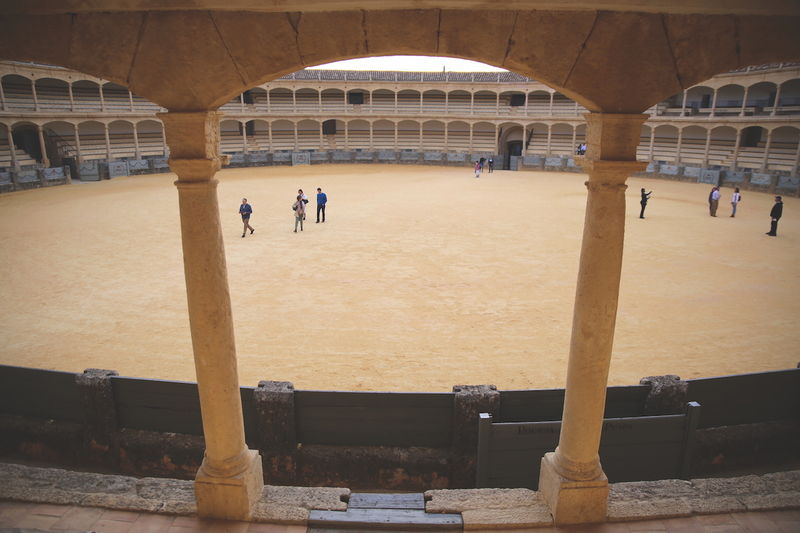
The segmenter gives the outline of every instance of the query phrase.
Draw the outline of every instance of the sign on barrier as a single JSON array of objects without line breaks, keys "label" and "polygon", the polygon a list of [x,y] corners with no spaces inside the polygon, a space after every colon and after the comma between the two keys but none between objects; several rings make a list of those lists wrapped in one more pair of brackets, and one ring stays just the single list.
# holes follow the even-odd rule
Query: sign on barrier
[{"label": "sign on barrier", "polygon": [[645,170],[648,173],[653,173],[658,171],[658,165],[655,163],[651,161],[648,165]]},{"label": "sign on barrier", "polygon": [[779,176],[778,183],[777,187],[781,189],[798,189],[800,186],[800,177],[786,176]]},{"label": "sign on barrier", "polygon": [[719,184],[720,178],[720,170],[713,170],[703,169],[700,174],[698,178],[698,182],[716,185]]},{"label": "sign on barrier", "polygon": [[100,181],[100,175],[98,166],[97,161],[87,161],[79,164],[78,167],[78,172],[80,180],[85,181]]},{"label": "sign on barrier", "polygon": [[441,161],[442,159],[442,155],[444,155],[440,152],[424,152],[424,153],[423,157],[425,161]]},{"label": "sign on barrier", "polygon": [[152,163],[152,169],[165,169],[169,168],[168,158],[164,157],[159,157],[151,159]]},{"label": "sign on barrier", "polygon": [[351,161],[352,159],[352,155],[350,152],[340,151],[336,151],[334,152],[333,153],[333,160],[336,161]]},{"label": "sign on barrier", "polygon": [[378,159],[382,161],[394,161],[398,158],[396,152],[390,151],[379,151],[378,154]]},{"label": "sign on barrier", "polygon": [[725,171],[724,177],[726,182],[735,183],[741,183],[745,181],[745,173],[741,171]]},{"label": "sign on barrier", "polygon": [[150,166],[148,160],[138,159],[127,160],[128,169],[129,173],[131,172],[144,171],[149,170]]},{"label": "sign on barrier", "polygon": [[272,158],[273,162],[287,162],[291,161],[291,155],[293,155],[289,152],[277,152],[273,153]]},{"label": "sign on barrier", "polygon": [[310,165],[310,154],[307,152],[293,152],[291,157],[292,165]]},{"label": "sign on barrier", "polygon": [[545,166],[554,167],[561,167],[563,162],[561,157],[546,157],[545,160]]},{"label": "sign on barrier", "polygon": [[542,161],[542,157],[537,155],[532,155],[528,156],[524,156],[523,161],[524,165],[529,166],[537,166],[541,165]]},{"label": "sign on barrier", "polygon": [[374,153],[372,152],[356,152],[355,155],[355,159],[358,161],[372,161],[374,158]]},{"label": "sign on barrier", "polygon": [[679,171],[679,167],[675,165],[663,164],[660,167],[660,173],[666,175],[678,175]]},{"label": "sign on barrier", "polygon": [[449,161],[458,162],[462,162],[466,160],[466,154],[462,152],[458,153],[447,152],[447,160]]},{"label": "sign on barrier", "polygon": [[689,177],[700,178],[701,174],[701,168],[697,167],[686,166],[683,170],[683,175]]},{"label": "sign on barrier", "polygon": [[107,163],[108,167],[108,174],[110,178],[125,176],[129,175],[127,161],[111,161]]},{"label": "sign on barrier", "polygon": [[418,161],[419,159],[419,153],[415,152],[401,152],[401,158],[400,156],[401,161]]},{"label": "sign on barrier", "polygon": [[756,173],[751,173],[750,183],[757,185],[767,186],[771,185],[772,181],[772,177],[770,174]]},{"label": "sign on barrier", "polygon": [[52,168],[43,168],[41,171],[43,175],[46,180],[60,180],[65,178],[64,167],[54,167]]}]

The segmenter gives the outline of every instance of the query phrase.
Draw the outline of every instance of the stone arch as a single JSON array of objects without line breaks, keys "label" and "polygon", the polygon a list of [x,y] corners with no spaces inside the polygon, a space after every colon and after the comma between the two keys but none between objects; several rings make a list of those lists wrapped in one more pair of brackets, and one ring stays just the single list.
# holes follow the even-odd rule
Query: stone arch
[{"label": "stone arch", "polygon": [[103,159],[107,158],[107,149],[105,137],[105,124],[97,120],[81,121],[78,125],[78,133],[81,150],[81,155],[84,160]]},{"label": "stone arch", "polygon": [[43,111],[55,111],[59,110],[66,111],[70,110],[69,83],[63,79],[50,77],[40,77],[35,80],[35,86],[37,94],[38,108]]},{"label": "stone arch", "polygon": [[425,120],[422,124],[422,146],[423,150],[439,151],[444,150],[446,141],[445,130],[445,122],[438,120]]},{"label": "stone arch", "polygon": [[134,125],[130,120],[118,119],[108,123],[108,132],[112,158],[118,158],[135,157],[136,153],[136,144],[134,140]]},{"label": "stone arch", "polygon": [[473,107],[475,115],[488,115],[495,116],[497,113],[497,102],[498,94],[497,92],[485,89],[481,89],[473,93]]},{"label": "stone arch", "polygon": [[272,150],[279,151],[293,150],[294,146],[295,130],[295,124],[291,121],[284,119],[275,120],[270,123],[271,136],[272,140]]},{"label": "stone arch", "polygon": [[166,143],[164,137],[164,133],[163,124],[159,121],[152,119],[139,120],[136,124],[137,134],[139,141],[141,156],[166,156],[167,152]]},{"label": "stone arch", "polygon": [[701,165],[705,164],[705,150],[708,133],[707,128],[697,125],[691,125],[681,128],[681,141],[679,146],[680,156],[680,160],[683,162]]},{"label": "stone arch", "polygon": [[362,119],[347,120],[347,144],[349,149],[364,150],[369,150],[370,125],[369,121]]},{"label": "stone arch", "polygon": [[679,131],[678,128],[672,125],[659,125],[654,128],[653,159],[657,161],[674,162],[677,160],[677,155]]},{"label": "stone arch", "polygon": [[485,121],[481,121],[472,124],[472,153],[482,152],[489,153],[496,153],[498,148],[496,138],[497,130],[495,124]]},{"label": "stone arch", "polygon": [[130,99],[128,88],[113,82],[107,82],[102,85],[103,103],[106,110],[110,112],[129,111],[131,107],[131,97]]},{"label": "stone arch", "polygon": [[307,88],[300,88],[295,91],[295,102],[297,111],[303,113],[315,113],[319,111],[320,93],[317,89]]},{"label": "stone arch", "polygon": [[754,107],[757,113],[768,107],[772,107],[774,104],[777,92],[777,86],[775,83],[767,81],[762,81],[753,84],[748,87],[748,92],[747,107]]},{"label": "stone arch", "polygon": [[308,119],[304,119],[297,122],[297,149],[302,150],[311,150],[320,149],[322,143],[321,122],[317,120]]},{"label": "stone arch", "polygon": [[241,121],[237,119],[224,119],[219,123],[220,133],[220,150],[222,154],[243,152],[243,125]]},{"label": "stone arch", "polygon": [[527,154],[538,154],[542,155],[546,153],[547,149],[547,140],[548,132],[550,127],[549,124],[542,122],[533,122],[535,123],[528,124],[526,129],[527,133],[527,137],[525,141],[526,151]]},{"label": "stone arch", "polygon": [[686,101],[685,105],[686,109],[692,110],[696,113],[703,109],[710,109],[713,101],[714,89],[704,85],[698,85],[686,90]]},{"label": "stone arch", "polygon": [[79,80],[72,83],[72,90],[75,107],[75,111],[79,112],[88,111],[102,111],[100,96],[100,87],[98,83],[88,80]]},{"label": "stone arch", "polygon": [[378,88],[373,91],[370,98],[371,100],[372,111],[382,113],[393,113],[395,106],[395,94],[392,90],[384,88]]},{"label": "stone arch", "polygon": [[452,152],[469,152],[470,132],[470,125],[465,121],[451,121],[447,123],[448,137],[448,150]]},{"label": "stone arch", "polygon": [[783,110],[783,113],[796,113],[796,111],[800,106],[800,77],[783,82],[780,87],[781,93],[779,103],[775,104],[782,108],[789,108],[787,109],[778,109],[777,113],[780,114]]},{"label": "stone arch", "polygon": [[419,111],[421,104],[421,95],[420,91],[411,89],[402,89],[397,92],[397,109],[399,113],[415,113]]},{"label": "stone arch", "polygon": [[793,125],[786,125],[773,128],[770,132],[770,144],[768,154],[768,162],[767,169],[774,170],[792,172],[796,172],[798,162],[797,158],[800,153],[800,128]]},{"label": "stone arch", "polygon": [[459,114],[464,115],[469,114],[471,103],[471,93],[466,90],[458,89],[456,90],[448,91],[447,97],[448,99],[448,112],[452,114]]},{"label": "stone arch", "polygon": [[33,80],[27,77],[16,74],[5,74],[0,81],[4,95],[5,105],[5,109],[11,111],[31,111],[35,109],[33,97]]},{"label": "stone arch", "polygon": [[445,90],[436,89],[426,90],[422,93],[423,105],[423,113],[430,113],[440,115],[444,115],[446,108],[446,101],[447,99]]},{"label": "stone arch", "polygon": [[715,109],[715,114],[739,114],[740,110],[742,106],[745,89],[741,84],[737,84],[732,83],[717,88],[717,97]]},{"label": "stone arch", "polygon": [[398,148],[402,150],[418,150],[420,145],[420,126],[418,121],[414,120],[402,120],[397,124],[398,134]]},{"label": "stone arch", "polygon": [[[394,121],[386,119],[379,119],[372,123],[373,137],[373,148],[377,150],[395,150],[395,140],[396,124]],[[392,98],[392,106],[393,104],[393,96]],[[374,104],[376,100],[373,99]]]}]

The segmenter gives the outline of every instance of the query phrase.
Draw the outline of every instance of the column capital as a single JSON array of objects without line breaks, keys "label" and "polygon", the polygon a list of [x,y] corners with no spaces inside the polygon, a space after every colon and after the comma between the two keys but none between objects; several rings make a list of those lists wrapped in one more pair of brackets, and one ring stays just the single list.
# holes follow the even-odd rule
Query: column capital
[{"label": "column capital", "polygon": [[199,111],[197,112],[176,112],[156,113],[164,125],[167,143],[170,149],[171,160],[200,159],[219,160],[220,135],[219,122],[223,114],[218,111]]},{"label": "column capital", "polygon": [[646,114],[585,113],[584,116],[587,122],[587,132],[586,136],[587,150],[584,160],[629,161],[636,161],[636,149],[639,144],[642,124],[650,117]]},{"label": "column capital", "polygon": [[589,176],[589,181],[585,182],[591,190],[590,184],[600,183],[607,184],[623,184],[629,176],[633,173],[641,171],[647,168],[647,162],[631,161],[596,160],[588,159],[580,160],[580,165]]},{"label": "column capital", "polygon": [[180,178],[174,183],[180,187],[183,183],[196,182],[216,182],[216,180],[212,180],[215,174],[221,167],[222,161],[218,158],[178,159],[171,156],[168,161],[170,168]]}]

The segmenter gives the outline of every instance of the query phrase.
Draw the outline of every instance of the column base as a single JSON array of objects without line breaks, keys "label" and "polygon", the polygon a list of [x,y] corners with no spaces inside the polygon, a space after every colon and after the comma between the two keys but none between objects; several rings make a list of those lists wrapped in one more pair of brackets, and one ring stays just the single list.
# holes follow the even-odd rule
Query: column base
[{"label": "column base", "polygon": [[609,491],[608,480],[603,472],[595,479],[584,481],[575,481],[564,477],[557,472],[553,463],[554,452],[549,452],[542,458],[538,490],[543,496],[549,507],[556,525],[578,524],[598,522],[604,522],[607,518],[607,503]]},{"label": "column base", "polygon": [[205,458],[195,478],[195,491],[198,516],[212,518],[234,520],[247,520],[251,518],[254,505],[261,496],[264,484],[261,458],[258,452],[254,450],[247,450],[248,462],[247,468],[242,472],[232,477],[216,477],[208,475],[205,471]]}]

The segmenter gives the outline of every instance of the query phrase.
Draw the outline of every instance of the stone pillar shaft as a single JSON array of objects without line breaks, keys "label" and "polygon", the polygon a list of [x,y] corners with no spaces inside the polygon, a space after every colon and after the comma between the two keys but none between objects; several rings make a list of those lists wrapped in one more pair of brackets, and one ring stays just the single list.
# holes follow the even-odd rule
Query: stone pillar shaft
[{"label": "stone pillar shaft", "polygon": [[42,126],[37,124],[38,141],[40,146],[41,156],[41,162],[44,167],[49,167],[50,165],[48,156],[44,139],[43,130]]},{"label": "stone pillar shaft", "polygon": [[160,113],[170,148],[170,168],[180,177],[175,183],[178,188],[187,297],[192,341],[206,447],[204,459],[196,479],[195,489],[199,515],[231,519],[250,518],[252,505],[259,495],[263,482],[261,463],[256,452],[247,449],[244,438],[244,427],[238,377],[233,325],[224,248],[214,175],[221,166],[219,154],[219,125],[220,113],[216,112]]},{"label": "stone pillar shaft", "polygon": [[587,153],[581,164],[589,176],[586,212],[575,301],[562,426],[558,448],[543,458],[540,488],[552,511],[556,525],[605,520],[608,484],[599,462],[598,452],[602,428],[607,383],[614,333],[622,263],[625,215],[625,181],[630,174],[645,168],[646,163],[636,161],[636,152],[642,125],[648,115],[624,115],[589,113],[587,117]]},{"label": "stone pillar shaft", "polygon": [[8,143],[10,152],[12,168],[18,169],[17,155],[16,153],[15,142],[13,136],[13,130],[11,125],[6,125],[8,132]]}]

